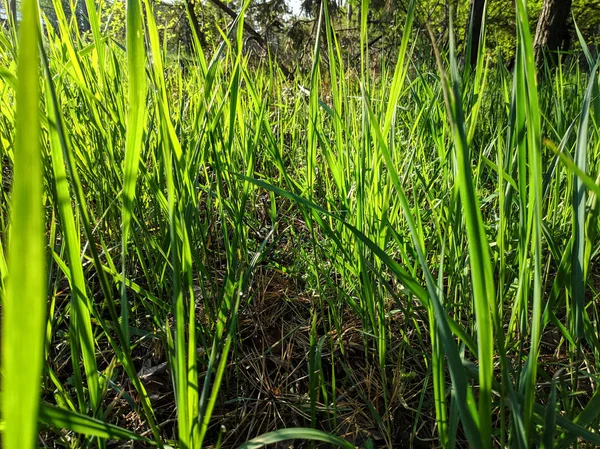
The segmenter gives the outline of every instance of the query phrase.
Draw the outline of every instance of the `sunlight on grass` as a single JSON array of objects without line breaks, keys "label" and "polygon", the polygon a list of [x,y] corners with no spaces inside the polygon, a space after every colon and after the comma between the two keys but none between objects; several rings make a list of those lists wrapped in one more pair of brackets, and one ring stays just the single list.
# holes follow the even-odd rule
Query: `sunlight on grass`
[{"label": "sunlight on grass", "polygon": [[516,1],[517,47],[513,70],[487,55],[484,20],[477,65],[463,67],[451,15],[446,47],[431,30],[421,33],[416,0],[408,2],[400,42],[391,60],[371,54],[367,0],[361,2],[354,61],[346,54],[332,10],[324,3],[318,15],[310,68],[290,80],[270,58],[256,59],[244,38],[248,1],[220,34],[211,57],[196,35],[193,55],[171,53],[157,19],[159,7],[149,0],[127,0],[125,42],[109,37],[102,21],[107,12],[88,0],[90,29],[84,39],[59,0],[52,1],[56,17],[37,30],[40,17],[35,0],[24,0],[18,40],[12,30],[0,30],[0,186],[0,292],[2,300],[2,439],[6,449],[37,447],[37,438],[53,447],[112,447],[111,439],[157,447],[256,448],[293,439],[306,439],[312,447],[417,447],[424,440],[441,447],[563,447],[600,445],[599,259],[600,135],[599,64],[585,46],[586,71],[567,58],[558,68],[536,68],[526,0]]}]

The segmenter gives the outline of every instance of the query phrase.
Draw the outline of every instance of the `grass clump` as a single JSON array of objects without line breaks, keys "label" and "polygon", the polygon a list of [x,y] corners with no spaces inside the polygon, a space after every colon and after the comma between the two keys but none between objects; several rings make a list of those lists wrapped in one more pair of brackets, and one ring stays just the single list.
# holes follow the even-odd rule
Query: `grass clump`
[{"label": "grass clump", "polygon": [[[3,325],[3,440],[7,448],[32,446],[38,420],[40,445],[55,447],[115,447],[133,440],[140,447],[256,447],[299,437],[342,447],[561,447],[598,445],[598,300],[600,287],[598,197],[600,186],[598,64],[589,57],[589,74],[567,62],[537,78],[525,1],[517,1],[518,48],[513,72],[486,58],[483,39],[477,67],[461,69],[452,38],[448,50],[435,48],[435,61],[413,59],[415,1],[411,2],[395,66],[371,70],[367,34],[368,1],[362,3],[360,68],[354,73],[345,62],[327,7],[320,12],[311,73],[292,82],[270,63],[251,65],[243,47],[244,7],[222,36],[222,43],[209,58],[198,44],[184,71],[165,52],[149,1],[127,0],[127,41],[124,46],[103,35],[98,14],[92,12],[90,43],[82,42],[56,0],[57,26],[38,31],[35,2],[26,1],[20,36],[4,31],[0,40],[0,157],[3,162],[0,264]],[[40,108],[35,88],[43,85]],[[28,353],[14,351],[27,343]]]}]

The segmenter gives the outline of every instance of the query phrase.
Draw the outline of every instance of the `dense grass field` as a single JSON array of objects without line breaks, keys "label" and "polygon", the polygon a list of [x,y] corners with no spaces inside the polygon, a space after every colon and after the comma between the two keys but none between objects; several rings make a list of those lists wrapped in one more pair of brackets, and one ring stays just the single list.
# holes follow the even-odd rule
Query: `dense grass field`
[{"label": "dense grass field", "polygon": [[428,38],[413,31],[414,0],[393,65],[369,55],[365,0],[360,33],[361,61],[351,66],[338,42],[327,10],[322,11],[311,72],[289,81],[273,62],[251,63],[242,43],[243,11],[224,34],[219,49],[180,59],[165,53],[149,1],[127,0],[127,42],[119,43],[103,35],[95,9],[90,8],[91,35],[82,40],[56,0],[59,28],[38,30],[39,16],[35,0],[24,0],[20,27],[0,31],[0,157],[2,161],[0,213],[0,292],[2,300],[2,446],[6,448],[235,447],[253,448],[295,438],[297,447],[468,447],[600,447],[600,257],[598,205],[600,190],[600,106],[598,66],[588,53],[536,71],[525,1],[517,0],[518,49],[512,71],[488,57],[483,41],[477,68],[460,66],[452,41],[433,58],[416,56],[414,42]]}]

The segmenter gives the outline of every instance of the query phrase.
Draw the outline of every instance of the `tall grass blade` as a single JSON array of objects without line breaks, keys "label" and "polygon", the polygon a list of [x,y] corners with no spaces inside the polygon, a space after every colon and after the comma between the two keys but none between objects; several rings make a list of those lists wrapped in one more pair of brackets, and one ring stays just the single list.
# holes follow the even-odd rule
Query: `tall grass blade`
[{"label": "tall grass blade", "polygon": [[2,436],[5,449],[32,449],[37,447],[37,424],[44,357],[43,359],[46,310],[45,224],[43,208],[42,161],[40,145],[39,80],[39,55],[38,48],[39,18],[37,0],[24,0],[22,4],[18,55],[16,105],[17,109],[14,154],[14,179],[12,191],[11,220],[8,255],[8,275],[6,293],[3,303],[2,332],[2,414],[5,428]]},{"label": "tall grass blade", "polygon": [[146,117],[146,74],[144,36],[141,0],[127,0],[126,24],[127,40],[128,94],[128,109],[123,188],[122,221],[122,264],[123,280],[121,286],[121,326],[125,341],[129,342],[129,307],[127,297],[125,280],[126,276],[127,250],[133,212],[133,205],[142,147],[142,141]]},{"label": "tall grass blade", "polygon": [[82,262],[79,232],[71,204],[71,197],[63,153],[63,145],[61,140],[65,135],[63,118],[57,115],[57,110],[54,106],[51,78],[46,76],[46,96],[48,116],[50,124],[50,140],[52,167],[58,202],[58,211],[64,234],[64,241],[67,248],[67,259],[70,273],[71,293],[71,347],[74,370],[77,379],[80,407],[84,411],[83,385],[79,367],[79,358],[82,354],[90,399],[90,408],[96,414],[100,405],[100,391],[95,353],[95,342],[92,330],[90,313],[91,303],[88,297]]},{"label": "tall grass blade", "polygon": [[[530,336],[531,342],[526,363],[521,375],[521,387],[525,395],[524,416],[524,424],[528,440],[531,441],[533,429],[532,425],[535,397],[538,362],[538,356],[541,331],[542,285],[542,187],[543,181],[541,163],[541,116],[539,107],[537,77],[533,47],[528,21],[527,4],[525,0],[516,1],[518,41],[520,62],[516,75],[524,81],[526,88],[526,101],[521,103],[517,106],[524,110],[526,118],[529,175],[528,179],[529,199],[528,229],[532,231],[531,246],[531,257],[533,268],[533,281],[531,327]],[[523,197],[521,207],[525,206]]]},{"label": "tall grass blade", "polygon": [[[76,156],[69,140],[67,129],[63,127],[63,123],[59,119],[54,125],[54,130],[58,135],[74,194],[78,207],[81,223],[85,237],[88,242],[87,247],[91,253],[93,262],[103,296],[111,318],[114,323],[119,323],[119,318],[112,291],[105,271],[109,271],[117,279],[116,268],[109,257],[108,262],[112,268],[112,272],[101,262],[92,227],[92,216],[83,191],[82,181],[77,168]],[[118,338],[114,339],[109,332],[105,334],[116,356],[119,360],[140,397],[140,401],[147,421],[156,440],[160,441],[159,432],[147,392],[141,382],[131,356],[129,345],[122,332],[122,327],[117,324],[114,329]],[[53,109],[54,116],[58,117],[62,116],[56,91],[55,91],[48,61],[46,54],[42,52],[47,85],[48,103]],[[104,246],[104,255],[108,253]],[[132,286],[129,281],[127,286]],[[99,319],[98,314],[94,318]]]},{"label": "tall grass blade", "polygon": [[477,324],[479,375],[479,430],[484,447],[491,447],[491,416],[492,406],[491,402],[494,365],[494,332],[496,307],[495,302],[495,291],[492,267],[489,254],[489,244],[486,235],[478,197],[476,193],[472,174],[470,153],[465,128],[465,121],[461,101],[460,81],[454,49],[453,25],[451,20],[450,49],[451,79],[447,78],[437,50],[436,57],[441,75],[448,118],[451,126],[457,165],[457,182],[464,213],[467,231],[473,294]]},{"label": "tall grass blade", "polygon": [[55,406],[43,402],[40,407],[39,420],[43,423],[51,427],[58,429],[65,429],[85,435],[106,439],[115,440],[142,441],[146,443],[152,443],[152,441],[126,429],[106,423],[98,419],[93,418]]},{"label": "tall grass blade", "polygon": [[405,62],[408,55],[408,45],[412,31],[417,1],[411,0],[408,7],[400,47],[398,53],[398,58],[390,90],[383,128],[383,135],[386,140],[392,126],[392,122],[397,110],[397,103],[401,93],[402,88],[404,84],[409,65]]},{"label": "tall grass blade", "polygon": [[[572,230],[574,238],[571,261],[571,291],[574,305],[571,319],[572,323],[571,332],[579,342],[584,336],[584,322],[586,318],[585,303],[585,286],[588,261],[585,257],[586,253],[586,243],[591,246],[593,242],[587,242],[586,235],[586,188],[582,179],[574,173],[573,178],[573,194],[572,198],[573,216],[573,226]],[[588,130],[589,126],[590,106],[594,90],[597,86],[596,71],[600,63],[599,61],[592,69],[581,112],[574,161],[581,172],[586,173],[587,169]]]}]

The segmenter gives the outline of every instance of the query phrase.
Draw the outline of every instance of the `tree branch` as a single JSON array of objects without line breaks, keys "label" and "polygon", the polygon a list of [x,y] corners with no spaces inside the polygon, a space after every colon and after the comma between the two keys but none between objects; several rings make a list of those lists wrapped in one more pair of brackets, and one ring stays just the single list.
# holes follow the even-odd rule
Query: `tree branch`
[{"label": "tree branch", "polygon": [[[243,26],[244,30],[254,38],[258,43],[267,48],[269,47],[268,41],[244,20]],[[230,8],[224,3],[220,0],[209,0],[222,11],[233,19],[235,20],[237,18],[237,14]],[[275,54],[275,61],[278,65],[282,71],[285,76],[289,79],[293,77],[293,76],[289,69],[279,61]]]}]

